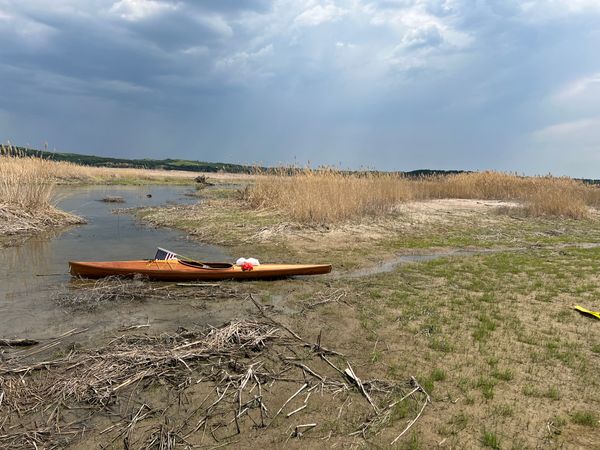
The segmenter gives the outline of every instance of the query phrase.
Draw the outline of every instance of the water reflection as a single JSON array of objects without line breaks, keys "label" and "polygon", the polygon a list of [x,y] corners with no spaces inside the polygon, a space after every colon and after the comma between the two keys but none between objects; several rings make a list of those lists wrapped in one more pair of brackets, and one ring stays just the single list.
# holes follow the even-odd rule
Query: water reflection
[{"label": "water reflection", "polygon": [[[57,207],[84,217],[89,223],[30,239],[20,246],[0,249],[0,265],[3,269],[0,273],[0,336],[7,336],[52,333],[72,326],[73,316],[60,309],[51,299],[53,292],[61,288],[70,279],[67,261],[72,260],[113,260],[142,259],[152,257],[157,246],[168,248],[184,254],[207,260],[230,260],[229,256],[217,247],[199,244],[188,240],[180,233],[171,230],[146,227],[136,222],[131,215],[111,214],[116,207],[154,206],[167,203],[193,203],[198,200],[184,195],[191,188],[166,186],[126,186],[112,187],[103,186],[99,187],[63,187],[57,190]],[[126,204],[105,203],[98,200],[106,196],[121,196]],[[101,318],[78,319],[80,320],[102,322]],[[130,306],[127,314],[148,314],[140,311],[132,312]]]}]

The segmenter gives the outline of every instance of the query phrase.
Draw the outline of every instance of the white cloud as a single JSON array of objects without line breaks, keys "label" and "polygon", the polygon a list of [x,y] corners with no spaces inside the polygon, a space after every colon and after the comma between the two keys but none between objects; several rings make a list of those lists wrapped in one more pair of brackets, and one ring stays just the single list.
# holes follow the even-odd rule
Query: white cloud
[{"label": "white cloud", "polygon": [[600,13],[600,2],[597,0],[534,0],[523,2],[519,5],[525,18],[534,22],[541,21],[550,20],[563,17],[571,14],[592,13]]},{"label": "white cloud", "polygon": [[545,106],[546,111],[554,115],[554,118],[558,117],[565,121],[573,117],[594,117],[600,113],[600,71],[582,76],[576,77],[569,82],[559,87],[552,93],[548,97]]},{"label": "white cloud", "polygon": [[185,55],[196,56],[203,56],[208,55],[210,51],[208,47],[203,45],[199,45],[201,46],[194,46],[186,48],[180,51],[181,53]]},{"label": "white cloud", "polygon": [[119,0],[110,7],[109,12],[116,15],[117,15],[122,19],[133,22],[139,21],[168,11],[173,11],[179,8],[177,4],[166,3],[154,0]]},{"label": "white cloud", "polygon": [[99,89],[110,93],[123,94],[133,94],[150,93],[153,91],[151,89],[129,82],[121,80],[93,80],[92,82],[94,87]]},{"label": "white cloud", "polygon": [[573,80],[563,87],[553,96],[555,100],[563,101],[567,101],[592,94],[600,90],[600,72]]},{"label": "white cloud", "polygon": [[600,2],[597,0],[540,0],[535,2],[538,6],[545,7],[555,8],[564,10],[565,12],[576,13],[582,12],[587,10],[596,11],[600,11]]},{"label": "white cloud", "polygon": [[194,18],[195,22],[210,30],[216,34],[225,37],[231,37],[234,33],[231,27],[224,18],[218,15],[208,15],[204,14],[202,15],[195,15]]},{"label": "white cloud", "polygon": [[[390,10],[379,8],[372,4],[366,5],[365,12],[370,15],[370,24],[377,26],[388,26],[400,37],[401,44],[406,47],[436,46],[443,43],[456,48],[463,48],[472,43],[472,37],[465,31],[461,30],[452,23],[457,19],[458,12],[451,9],[444,10],[448,13],[440,16],[429,13],[427,3],[416,1],[404,7]],[[449,14],[452,10],[455,14]]]},{"label": "white cloud", "polygon": [[595,136],[600,140],[600,117],[594,117],[571,121],[563,122],[545,127],[532,133],[532,137],[537,141],[541,141],[554,142],[558,139],[564,140],[567,139],[578,139],[583,135],[589,136],[591,134]]},{"label": "white cloud", "polygon": [[215,68],[217,72],[225,75],[229,82],[245,84],[250,84],[254,81],[270,77],[272,73],[265,69],[265,61],[268,57],[272,56],[274,51],[272,43],[265,46],[255,51],[242,51],[220,59],[216,61]]},{"label": "white cloud", "polygon": [[418,27],[407,31],[402,38],[402,45],[408,48],[416,48],[430,46],[436,46],[442,43],[444,39],[440,27],[433,25],[428,25],[430,26]]},{"label": "white cloud", "polygon": [[355,49],[356,47],[356,45],[355,44],[339,41],[337,41],[335,45],[337,49],[338,48]]},{"label": "white cloud", "polygon": [[556,174],[567,174],[592,178],[598,178],[598,169],[600,162],[600,115],[577,120],[561,122],[543,128],[532,133],[526,154],[530,154],[531,159],[539,160],[538,165],[549,167],[550,171]]},{"label": "white cloud", "polygon": [[0,10],[0,33],[5,32],[12,38],[18,42],[19,46],[23,46],[30,50],[43,49],[48,45],[51,38],[59,32],[52,26],[34,20],[26,16],[7,12]]},{"label": "white cloud", "polygon": [[330,3],[329,4],[323,5],[319,4],[306,9],[295,18],[294,22],[300,25],[309,26],[316,26],[328,22],[333,22],[338,20],[349,11],[338,7]]},{"label": "white cloud", "polygon": [[264,57],[273,53],[273,46],[274,45],[270,44],[254,52],[248,52],[244,51],[236,53],[232,55],[222,59],[217,62],[217,65],[224,68],[233,67],[253,61]]}]

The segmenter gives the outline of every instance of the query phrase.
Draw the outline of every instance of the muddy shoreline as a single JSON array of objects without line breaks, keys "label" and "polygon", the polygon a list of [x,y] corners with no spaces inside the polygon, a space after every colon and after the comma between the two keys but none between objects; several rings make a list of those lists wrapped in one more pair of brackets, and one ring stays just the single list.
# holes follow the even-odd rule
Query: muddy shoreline
[{"label": "muddy shoreline", "polygon": [[53,207],[45,208],[41,210],[28,211],[13,205],[0,205],[0,248],[21,245],[28,239],[37,236],[59,231],[73,225],[81,225],[86,223],[85,219]]}]

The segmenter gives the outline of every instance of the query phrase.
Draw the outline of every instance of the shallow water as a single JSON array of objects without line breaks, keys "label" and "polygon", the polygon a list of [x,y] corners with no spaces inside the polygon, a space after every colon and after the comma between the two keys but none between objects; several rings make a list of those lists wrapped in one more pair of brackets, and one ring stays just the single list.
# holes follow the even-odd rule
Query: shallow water
[{"label": "shallow water", "polygon": [[491,250],[460,250],[455,250],[445,251],[429,254],[401,255],[373,266],[358,269],[342,275],[340,276],[344,278],[357,278],[384,273],[391,272],[398,266],[405,264],[425,262],[447,257],[462,256],[472,256],[494,252]]},{"label": "shallow water", "polygon": [[[58,335],[75,327],[84,327],[99,331],[111,330],[121,325],[150,322],[161,323],[165,329],[172,324],[217,320],[221,314],[219,310],[202,312],[203,317],[190,317],[190,310],[177,302],[151,302],[116,305],[90,313],[68,311],[58,306],[51,296],[70,282],[68,260],[109,260],[142,259],[153,257],[157,246],[167,248],[188,256],[203,260],[228,261],[232,258],[218,247],[200,244],[186,239],[183,234],[173,230],[152,228],[140,224],[129,214],[113,214],[113,209],[160,205],[165,203],[190,204],[197,202],[197,198],[184,196],[191,188],[179,186],[130,186],[122,187],[93,186],[89,187],[62,187],[57,192],[57,207],[84,217],[89,223],[30,239],[20,246],[0,249],[0,326],[0,337],[26,337],[41,338]],[[108,196],[122,196],[126,203],[105,203],[98,200]],[[224,307],[223,315],[229,314]]]},{"label": "shallow water", "polygon": [[543,246],[517,247],[509,248],[483,249],[456,249],[425,254],[401,255],[372,266],[351,271],[340,275],[340,278],[357,278],[391,272],[399,266],[406,264],[425,262],[450,257],[465,257],[507,252],[518,252],[527,251],[531,249],[542,249],[557,250],[569,248],[591,249],[600,247],[600,243],[590,242],[583,242],[581,243],[566,243]]}]

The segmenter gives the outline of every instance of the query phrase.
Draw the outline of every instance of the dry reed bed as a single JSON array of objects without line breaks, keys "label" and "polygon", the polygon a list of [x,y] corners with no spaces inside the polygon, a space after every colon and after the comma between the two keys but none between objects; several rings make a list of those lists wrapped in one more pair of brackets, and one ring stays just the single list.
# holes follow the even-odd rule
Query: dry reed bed
[{"label": "dry reed bed", "polygon": [[[168,171],[152,169],[118,168],[96,167],[79,165],[71,162],[47,160],[39,157],[25,156],[20,150],[10,144],[0,144],[0,175],[2,175],[2,167],[6,166],[5,170],[9,175],[19,171],[22,176],[25,172],[31,176],[37,174],[52,182],[67,183],[116,183],[124,181],[163,182],[170,181],[177,181],[188,182],[198,175],[196,172],[180,171]],[[26,182],[26,179],[21,178],[20,182]],[[6,183],[10,183],[11,179],[6,179]],[[39,190],[43,190],[43,186],[39,186]],[[219,178],[218,174],[210,174],[215,176]]]},{"label": "dry reed bed", "polygon": [[569,178],[548,176],[540,177],[526,177],[496,172],[466,173],[456,175],[409,178],[394,174],[348,174],[333,170],[307,170],[291,175],[284,171],[278,175],[257,178],[255,185],[247,187],[242,196],[250,206],[257,209],[270,208],[285,212],[293,219],[306,223],[324,223],[339,222],[362,217],[388,214],[398,203],[416,200],[451,198],[484,199],[520,202],[528,215],[579,218],[587,217],[589,208],[600,206],[600,189]]},{"label": "dry reed bed", "polygon": [[51,202],[55,183],[73,183],[116,182],[120,180],[144,180],[150,182],[156,182],[176,179],[191,180],[193,174],[187,172],[173,173],[155,170],[98,168],[82,166],[66,162],[58,162],[35,157],[23,157],[10,147],[1,147],[0,164],[0,235],[12,235],[37,232],[64,225],[83,223],[83,219],[56,209]]},{"label": "dry reed bed", "polygon": [[[414,378],[406,383],[391,383],[380,380],[361,381],[348,362],[346,369],[339,369],[327,355],[343,356],[321,346],[319,338],[316,344],[309,344],[283,325],[267,319],[259,321],[237,320],[216,328],[150,336],[120,336],[98,350],[72,351],[66,356],[37,363],[25,363],[30,352],[18,352],[0,363],[0,446],[14,448],[56,448],[66,446],[75,439],[91,432],[107,443],[121,439],[126,448],[173,448],[174,443],[185,446],[214,444],[219,446],[229,439],[256,428],[267,428],[275,422],[289,429],[296,425],[289,437],[297,437],[320,425],[310,412],[304,412],[301,420],[294,416],[312,403],[310,397],[319,404],[341,403],[340,416],[347,402],[346,411],[352,416],[353,430],[350,435],[377,435],[391,425],[394,408],[401,402],[406,402],[419,418],[430,398]],[[209,392],[202,401],[192,402],[189,409],[181,413],[182,398],[187,390],[195,389],[202,382]],[[145,400],[145,394],[165,385],[169,400],[158,407],[155,401]],[[112,426],[89,431],[90,418],[102,416],[111,418]],[[401,432],[389,430],[398,440],[414,421]],[[357,427],[355,420],[357,415],[363,419]]]},{"label": "dry reed bed", "polygon": [[51,199],[55,181],[55,166],[51,161],[35,158],[18,158],[6,156],[0,156],[0,235],[7,235],[42,231],[57,226],[84,222],[80,218],[56,209],[51,203]]}]

